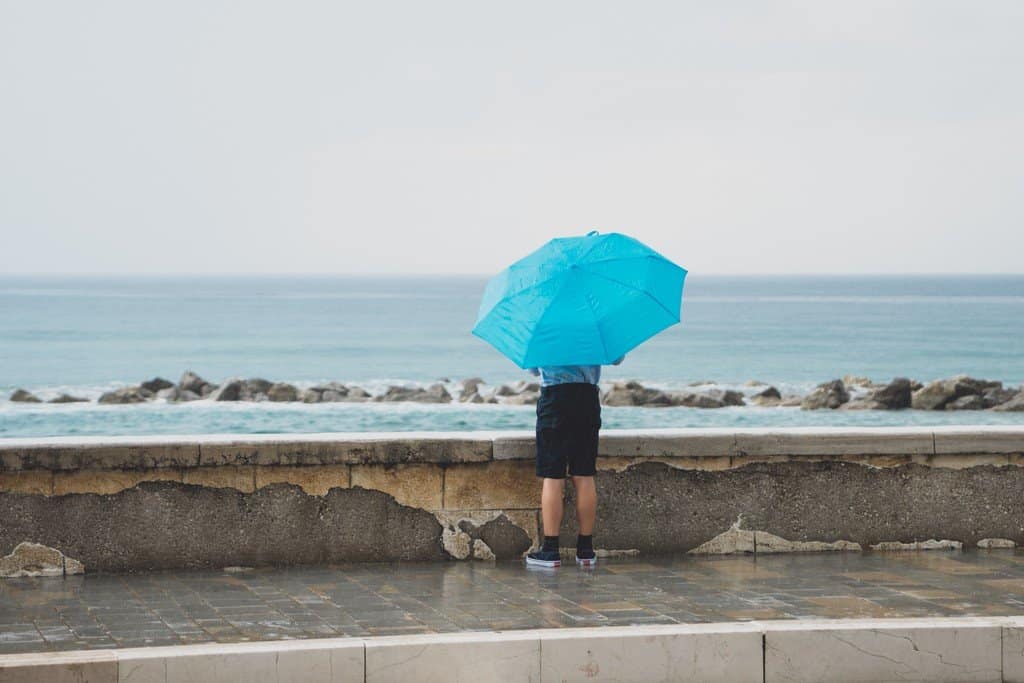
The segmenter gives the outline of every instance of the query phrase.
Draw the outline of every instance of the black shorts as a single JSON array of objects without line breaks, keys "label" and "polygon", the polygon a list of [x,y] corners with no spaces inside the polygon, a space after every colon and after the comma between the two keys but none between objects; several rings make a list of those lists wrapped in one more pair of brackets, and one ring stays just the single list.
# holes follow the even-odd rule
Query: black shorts
[{"label": "black shorts", "polygon": [[565,479],[567,467],[570,476],[593,476],[596,471],[596,459],[598,451],[598,435],[601,424],[599,391],[597,386],[589,383],[568,383],[543,387],[537,406],[536,439],[536,473],[538,477]]}]

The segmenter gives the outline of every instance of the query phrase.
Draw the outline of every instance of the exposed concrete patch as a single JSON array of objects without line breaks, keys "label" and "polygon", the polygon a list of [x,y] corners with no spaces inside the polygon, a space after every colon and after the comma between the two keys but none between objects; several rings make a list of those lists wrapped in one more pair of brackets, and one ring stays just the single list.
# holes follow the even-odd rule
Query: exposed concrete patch
[{"label": "exposed concrete patch", "polygon": [[705,555],[716,555],[733,554],[754,553],[756,548],[754,531],[741,529],[742,516],[726,531],[700,545],[690,550],[688,554]]},{"label": "exposed concrete patch", "polygon": [[985,538],[977,541],[977,547],[985,549],[1010,548],[1015,548],[1017,544],[1012,539],[992,538]]},{"label": "exposed concrete patch", "polygon": [[[983,466],[960,469],[937,468],[914,464],[877,468],[837,460],[818,462],[796,457],[788,462],[749,464],[741,468],[713,472],[677,469],[654,463],[641,463],[624,472],[599,472],[597,478],[599,501],[596,543],[603,547],[639,549],[642,554],[679,553],[698,548],[731,527],[741,513],[744,517],[743,527],[794,541],[834,543],[840,540],[859,544],[865,551],[870,545],[897,539],[950,538],[972,546],[982,538],[1004,538],[1024,543],[1020,521],[1024,516],[1024,501],[1018,492],[1024,488],[1024,468]],[[567,487],[566,521],[561,540],[566,547],[575,543],[572,487]],[[737,548],[750,548],[752,541],[736,537]]]},{"label": "exposed concrete patch", "polygon": [[791,541],[774,534],[762,531],[742,529],[742,514],[728,530],[697,547],[689,551],[689,554],[709,555],[805,552],[840,551],[862,551],[860,544],[844,540],[831,542],[811,541]]},{"label": "exposed concrete patch", "polygon": [[846,551],[862,551],[861,545],[852,541],[838,540],[833,542],[811,541],[791,541],[770,533],[762,531],[755,531],[755,553],[817,552]]},{"label": "exposed concrete patch", "polygon": [[449,527],[445,527],[442,532],[442,545],[444,549],[452,558],[461,560],[469,557],[471,549],[471,537],[466,532]]},{"label": "exposed concrete patch", "polygon": [[10,554],[0,558],[0,578],[35,577],[60,577],[70,574],[84,574],[84,564],[74,559],[65,557],[59,550],[41,544],[29,542],[23,542],[18,544]]},{"label": "exposed concrete patch", "polygon": [[927,550],[962,550],[963,543],[959,541],[930,539],[925,541],[906,542],[892,541],[886,541],[871,545],[871,550],[884,551]]},{"label": "exposed concrete patch", "polygon": [[479,560],[488,560],[492,561],[496,559],[494,554],[486,543],[480,539],[475,539],[473,542],[473,558]]},{"label": "exposed concrete patch", "polygon": [[1012,464],[1019,466],[1017,462],[1011,463],[1009,454],[938,454],[925,456],[919,455],[914,455],[913,462],[932,467],[958,470],[982,466],[1004,467]]},{"label": "exposed concrete patch", "polygon": [[520,557],[536,543],[536,510],[480,510],[476,511],[436,511],[435,516],[443,528],[442,543],[446,551],[455,559],[466,559],[472,555],[477,541],[481,542],[496,559],[504,560]]},{"label": "exposed concrete patch", "polygon": [[293,484],[272,484],[252,493],[242,493],[232,488],[210,488],[171,482],[147,482],[113,495],[78,494],[50,497],[0,493],[0,553],[28,537],[80,559],[93,571],[125,571],[170,568],[218,568],[231,565],[260,566],[285,566],[367,561],[440,560],[446,557],[441,544],[442,527],[430,512],[400,505],[385,493],[360,489],[332,489],[324,496],[312,496]]}]

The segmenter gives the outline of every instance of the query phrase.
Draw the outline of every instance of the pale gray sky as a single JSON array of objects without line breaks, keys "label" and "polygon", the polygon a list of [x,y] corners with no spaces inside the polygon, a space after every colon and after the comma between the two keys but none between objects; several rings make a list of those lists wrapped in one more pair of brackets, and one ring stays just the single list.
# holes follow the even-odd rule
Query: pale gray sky
[{"label": "pale gray sky", "polygon": [[493,272],[553,236],[614,229],[640,238],[695,272],[1021,272],[1024,237],[1024,2],[980,0],[750,2],[292,2],[0,0],[0,273],[200,273]]}]

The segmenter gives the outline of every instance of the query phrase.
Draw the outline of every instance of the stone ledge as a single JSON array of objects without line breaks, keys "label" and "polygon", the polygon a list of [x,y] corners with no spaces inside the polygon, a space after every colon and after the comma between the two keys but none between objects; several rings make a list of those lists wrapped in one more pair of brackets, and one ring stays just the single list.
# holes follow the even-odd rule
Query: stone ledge
[{"label": "stone ledge", "polygon": [[657,680],[750,681],[891,680],[912,681],[1020,681],[1023,673],[1019,647],[1024,619],[1017,617],[958,617],[923,619],[867,619],[690,624],[655,626],[602,627],[277,641],[5,655],[0,655],[0,679],[5,681],[74,680],[134,683],[174,683],[193,680],[216,680],[228,683],[270,680],[303,680],[311,683],[407,680],[429,681],[468,680],[587,680],[612,676],[619,680]]},{"label": "stone ledge", "polygon": [[963,427],[933,427],[936,455],[953,454],[993,454],[1024,453],[1024,427],[1008,426],[992,426],[982,429]]},{"label": "stone ledge", "polygon": [[[65,437],[30,439],[0,439],[0,472],[85,470],[89,469],[122,470],[240,466],[381,465],[482,463],[494,460],[529,460],[534,456],[534,436],[531,431],[510,432],[420,432],[252,435],[215,435],[119,437]],[[935,456],[1011,455],[1024,453],[1024,426],[943,428],[830,428],[605,430],[601,436],[600,455],[615,458],[766,458],[900,456],[917,458]],[[1005,464],[1018,465],[1020,460],[1010,457]]]}]

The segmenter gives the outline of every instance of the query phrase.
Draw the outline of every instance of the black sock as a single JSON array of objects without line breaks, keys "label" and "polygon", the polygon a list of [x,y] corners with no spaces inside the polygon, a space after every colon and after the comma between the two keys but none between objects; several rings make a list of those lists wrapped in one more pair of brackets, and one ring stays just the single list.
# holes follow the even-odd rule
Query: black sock
[{"label": "black sock", "polygon": [[542,550],[547,551],[559,551],[559,536],[544,536],[544,541],[543,545]]},{"label": "black sock", "polygon": [[593,546],[592,535],[578,535],[577,540],[577,551],[592,552]]}]

